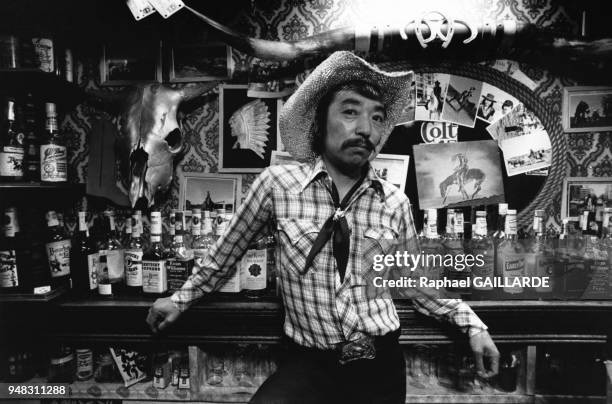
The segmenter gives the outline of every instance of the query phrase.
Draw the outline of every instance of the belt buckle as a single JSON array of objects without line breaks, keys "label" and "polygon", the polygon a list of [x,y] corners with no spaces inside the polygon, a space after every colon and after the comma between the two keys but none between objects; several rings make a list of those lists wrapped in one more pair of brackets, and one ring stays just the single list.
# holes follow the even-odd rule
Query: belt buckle
[{"label": "belt buckle", "polygon": [[339,358],[338,360],[341,365],[360,359],[374,359],[376,355],[376,351],[374,343],[374,338],[366,336],[356,340],[347,342],[338,346],[339,354]]}]

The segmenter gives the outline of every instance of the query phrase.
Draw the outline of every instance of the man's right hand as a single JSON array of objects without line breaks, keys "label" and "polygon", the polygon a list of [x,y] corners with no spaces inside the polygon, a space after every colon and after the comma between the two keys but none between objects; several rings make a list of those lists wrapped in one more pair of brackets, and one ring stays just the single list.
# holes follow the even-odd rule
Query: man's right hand
[{"label": "man's right hand", "polygon": [[149,325],[153,333],[157,333],[176,321],[181,313],[180,311],[172,301],[170,297],[157,299],[153,305],[149,310],[146,321]]}]

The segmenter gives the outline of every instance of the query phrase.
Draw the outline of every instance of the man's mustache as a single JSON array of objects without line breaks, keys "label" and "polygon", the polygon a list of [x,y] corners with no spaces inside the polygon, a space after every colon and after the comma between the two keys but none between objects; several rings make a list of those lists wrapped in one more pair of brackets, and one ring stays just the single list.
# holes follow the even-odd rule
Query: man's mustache
[{"label": "man's mustache", "polygon": [[367,149],[371,151],[375,149],[375,147],[371,141],[370,143],[370,140],[366,138],[361,138],[363,139],[350,139],[346,140],[342,145],[343,150],[344,149],[352,147],[362,147]]}]

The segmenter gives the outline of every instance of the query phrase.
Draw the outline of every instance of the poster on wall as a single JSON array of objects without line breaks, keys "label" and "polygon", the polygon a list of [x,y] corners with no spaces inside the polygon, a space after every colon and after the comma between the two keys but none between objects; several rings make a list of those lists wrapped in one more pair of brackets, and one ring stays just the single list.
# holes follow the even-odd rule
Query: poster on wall
[{"label": "poster on wall", "polygon": [[231,207],[233,213],[235,212],[241,190],[241,181],[242,179],[240,175],[205,173],[189,173],[181,176],[180,181],[179,209],[190,211],[194,208],[201,208],[209,196],[213,203],[218,206],[222,206],[227,209]]},{"label": "poster on wall", "polygon": [[532,171],[539,171],[551,166],[552,158],[552,148],[550,140],[546,132],[540,132],[521,136],[509,138],[501,141],[499,145],[503,153],[505,165],[508,177]]},{"label": "poster on wall", "polygon": [[487,83],[483,83],[483,85],[477,114],[477,118],[489,123],[494,123],[512,111],[515,106],[519,104],[519,100],[506,92],[498,88]]},{"label": "poster on wall", "polygon": [[415,120],[430,121],[440,121],[442,110],[450,78],[450,74],[438,73],[425,73],[416,75],[416,105]]},{"label": "poster on wall", "polygon": [[219,172],[229,172],[246,173],[260,172],[270,164],[271,151],[276,149],[277,115],[277,100],[272,98],[266,99],[254,99],[247,96],[248,85],[224,85],[220,87],[219,104]]},{"label": "poster on wall", "polygon": [[505,200],[499,153],[497,142],[489,140],[452,143],[422,144],[413,146],[420,209],[435,208],[485,205],[496,204]]},{"label": "poster on wall", "polygon": [[460,76],[451,75],[441,116],[442,120],[469,127],[474,127],[478,105],[483,84],[481,81]]}]

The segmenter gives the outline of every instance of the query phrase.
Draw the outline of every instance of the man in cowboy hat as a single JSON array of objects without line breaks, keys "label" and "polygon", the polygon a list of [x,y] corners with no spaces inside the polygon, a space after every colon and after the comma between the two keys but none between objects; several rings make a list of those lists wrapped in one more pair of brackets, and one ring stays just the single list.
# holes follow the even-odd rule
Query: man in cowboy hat
[{"label": "man in cowboy hat", "polygon": [[[288,338],[288,357],[259,389],[252,399],[252,403],[404,403],[406,388],[406,369],[402,350],[398,342],[400,323],[393,301],[388,299],[369,299],[358,270],[369,239],[369,249],[386,239],[415,237],[410,204],[406,196],[390,183],[379,178],[369,163],[381,149],[403,110],[412,78],[412,72],[387,73],[379,70],[349,52],[336,52],[319,65],[288,100],[281,111],[279,125],[284,146],[293,156],[306,164],[268,167],[256,180],[225,233],[210,250],[209,255],[198,263],[199,270],[170,298],[158,299],[150,310],[147,320],[154,332],[167,327],[194,301],[205,293],[217,290],[229,276],[229,270],[243,254],[250,242],[266,224],[273,223],[278,232],[280,266],[278,271],[285,312],[284,332]],[[424,295],[413,299],[417,310],[455,324],[466,333],[475,355],[479,375],[486,377],[497,373],[499,354],[484,325],[468,306],[459,300],[435,299]],[[483,356],[491,357],[491,371],[484,370]]]},{"label": "man in cowboy hat", "polygon": [[488,121],[492,118],[496,111],[493,104],[497,102],[495,99],[494,94],[490,93],[482,96],[482,98],[478,112],[478,116],[486,121]]}]

